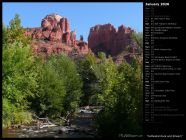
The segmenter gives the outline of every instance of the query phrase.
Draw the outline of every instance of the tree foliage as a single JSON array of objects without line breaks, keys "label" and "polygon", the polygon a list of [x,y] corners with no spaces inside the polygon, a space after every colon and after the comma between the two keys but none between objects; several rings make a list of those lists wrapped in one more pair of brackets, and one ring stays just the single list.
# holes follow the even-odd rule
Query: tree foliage
[{"label": "tree foliage", "polygon": [[132,37],[137,43],[139,46],[139,47],[143,48],[143,32],[133,32]]},{"label": "tree foliage", "polygon": [[11,20],[8,27],[6,27],[8,28],[4,27],[4,35],[3,33],[4,38],[6,41],[6,43],[12,43],[16,41],[17,42],[22,42],[23,46],[28,45],[26,44],[30,44],[31,40],[32,39],[26,36],[25,35],[25,30],[21,25],[21,20],[18,14],[16,14],[14,18],[14,19]]},{"label": "tree foliage", "polygon": [[[3,120],[4,126],[8,126],[11,123],[27,122],[31,118],[29,113],[27,111],[29,104],[27,98],[31,96],[33,97],[35,94],[35,90],[37,87],[36,76],[37,78],[37,72],[35,72],[35,57],[32,53],[31,49],[28,43],[26,44],[20,40],[18,40],[12,37],[19,36],[23,36],[21,32],[15,32],[15,31],[12,24],[12,28],[4,30],[4,34],[6,38],[7,39],[4,38],[3,46],[2,61],[2,67],[3,65],[2,73],[3,79],[2,83],[3,103]],[[17,17],[16,20],[12,20],[15,24],[20,21]],[[19,24],[15,27],[21,30],[22,29],[20,28]],[[26,117],[22,117],[20,116],[25,116],[26,113],[27,115],[27,119],[26,121]],[[10,36],[10,34],[14,34],[16,36]],[[24,39],[26,39],[25,36]],[[11,120],[10,118],[11,115]]]},{"label": "tree foliage", "polygon": [[107,104],[110,103],[114,103],[110,106],[104,106],[103,110],[98,114],[97,121],[100,135],[107,136],[111,136],[118,137],[118,134],[141,134],[142,132],[142,122],[143,118],[142,116],[143,112],[142,107],[143,109],[143,88],[142,71],[141,67],[136,60],[131,65],[125,62],[118,67],[117,82],[111,93],[110,91],[110,96],[115,95],[111,99],[116,101],[112,101],[106,100]]},{"label": "tree foliage", "polygon": [[82,79],[83,85],[82,90],[81,105],[89,105],[93,104],[91,100],[92,96],[96,94],[96,88],[97,90],[96,85],[97,87],[96,82],[97,80],[95,74],[93,70],[93,65],[96,65],[96,57],[93,55],[95,54],[89,53],[85,58],[80,60],[76,62],[76,64],[78,67],[78,71]]},{"label": "tree foliage", "polygon": [[35,109],[40,115],[55,118],[64,115],[69,111],[75,110],[79,105],[81,94],[81,89],[82,85],[80,76],[77,72],[75,63],[69,58],[63,54],[59,55],[55,55],[51,56],[42,64],[40,72],[39,80],[38,97],[33,101],[33,105]]}]

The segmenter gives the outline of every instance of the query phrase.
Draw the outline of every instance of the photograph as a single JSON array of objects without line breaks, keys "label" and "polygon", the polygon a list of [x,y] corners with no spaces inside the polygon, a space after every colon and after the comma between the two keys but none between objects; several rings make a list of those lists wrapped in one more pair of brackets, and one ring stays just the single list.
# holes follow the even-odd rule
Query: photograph
[{"label": "photograph", "polygon": [[2,5],[2,138],[105,138],[143,137],[143,123],[144,119],[143,114],[143,42],[143,2],[40,2],[3,2]]}]

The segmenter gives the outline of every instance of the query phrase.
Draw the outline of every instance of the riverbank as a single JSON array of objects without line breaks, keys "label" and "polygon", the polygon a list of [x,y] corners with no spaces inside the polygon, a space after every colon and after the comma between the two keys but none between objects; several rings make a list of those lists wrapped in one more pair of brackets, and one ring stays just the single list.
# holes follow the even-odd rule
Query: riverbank
[{"label": "riverbank", "polygon": [[19,128],[17,128],[3,129],[2,133],[4,138],[34,138],[38,137],[40,138],[44,137],[61,138],[72,138],[93,137],[97,137],[97,130],[95,124],[95,118],[96,114],[100,111],[101,107],[94,107],[88,106],[86,107],[81,107],[77,109],[76,114],[75,116],[70,119],[68,125],[58,125],[51,123],[49,120],[45,119],[47,120],[46,125],[44,122],[43,124],[38,126],[36,124],[28,126],[22,126]]}]

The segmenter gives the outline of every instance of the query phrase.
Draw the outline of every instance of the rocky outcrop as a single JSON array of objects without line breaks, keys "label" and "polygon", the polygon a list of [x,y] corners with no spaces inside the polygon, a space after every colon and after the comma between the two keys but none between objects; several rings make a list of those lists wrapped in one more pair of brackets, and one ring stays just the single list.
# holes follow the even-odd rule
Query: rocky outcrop
[{"label": "rocky outcrop", "polygon": [[122,62],[124,59],[128,61],[130,63],[134,55],[132,54],[135,54],[139,47],[132,37],[132,33],[135,31],[130,28],[131,27],[126,27],[123,25],[119,26],[118,29],[115,29],[113,25],[109,24],[105,24],[103,25],[97,25],[91,28],[90,31],[88,38],[88,45],[93,52],[97,54],[97,53],[101,51],[107,53],[105,54],[110,55],[114,57],[116,63],[122,63]]},{"label": "rocky outcrop", "polygon": [[[70,27],[68,19],[59,15],[55,14],[50,14],[43,18],[41,22],[41,27],[37,28],[27,28],[25,34],[27,36],[31,36],[32,39],[37,40],[33,44],[34,51],[37,53],[44,52],[48,55],[52,53],[57,53],[64,52],[68,54],[73,50],[73,47],[76,48],[78,54],[84,54],[88,53],[88,44],[85,42],[81,40],[80,41],[76,40],[76,32],[74,31],[70,31]],[[63,47],[66,46],[66,48]]]},{"label": "rocky outcrop", "polygon": [[76,32],[70,30],[70,25],[68,19],[57,14],[50,14],[43,18],[41,22],[41,27],[35,28],[27,28],[25,34],[27,36],[31,36],[32,40],[33,38],[32,46],[35,53],[49,55],[53,53],[57,54],[63,52],[69,55],[75,56],[74,54],[84,55],[91,51],[97,53],[101,51],[107,54],[112,56],[116,63],[121,64],[124,59],[130,62],[134,56],[139,47],[137,43],[132,39],[132,34],[134,31],[130,28],[122,25],[116,29],[112,24],[97,25],[91,28],[88,38],[88,45],[83,39],[83,35],[80,36],[80,40],[76,40]]},{"label": "rocky outcrop", "polygon": [[65,54],[70,54],[72,50],[72,47],[69,46],[59,42],[43,41],[33,41],[32,45],[33,49],[34,52],[38,54],[44,54],[48,56],[49,55],[54,54],[58,54],[62,52],[67,53]]},{"label": "rocky outcrop", "polygon": [[[127,28],[123,25],[120,26],[117,31],[111,24],[107,24],[103,25],[97,25],[91,28],[90,31],[88,39],[88,43],[93,52],[98,53],[96,52],[102,51],[113,56],[117,55],[127,48],[127,46],[132,44],[132,40],[131,35],[133,31],[130,27]],[[131,50],[129,51],[134,52],[136,47],[137,46],[132,46]]]},{"label": "rocky outcrop", "polygon": [[87,54],[89,50],[88,45],[87,43],[81,40],[76,42],[76,46],[78,46],[78,52],[80,52],[82,54]]},{"label": "rocky outcrop", "polygon": [[101,51],[111,54],[109,53],[113,54],[114,53],[110,51],[114,50],[111,48],[115,46],[112,45],[115,44],[115,40],[114,40],[116,36],[115,37],[116,33],[116,29],[110,24],[107,24],[103,25],[97,25],[91,28],[90,31],[88,38],[88,44],[91,49],[94,53],[98,53],[97,52]]}]

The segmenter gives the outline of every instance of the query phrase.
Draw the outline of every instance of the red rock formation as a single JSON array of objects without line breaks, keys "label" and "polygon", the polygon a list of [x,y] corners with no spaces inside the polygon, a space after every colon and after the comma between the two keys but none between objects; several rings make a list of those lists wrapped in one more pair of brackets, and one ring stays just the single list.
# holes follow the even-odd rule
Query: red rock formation
[{"label": "red rock formation", "polygon": [[79,49],[78,48],[79,54],[87,54],[89,50],[88,48],[88,44],[87,43],[80,40],[80,41],[77,42],[77,45]]},{"label": "red rock formation", "polygon": [[59,42],[56,42],[54,43],[50,41],[34,41],[32,45],[33,49],[35,53],[39,54],[43,53],[49,55],[53,53],[58,54],[62,52],[65,52],[67,54],[71,53],[72,49],[72,48],[67,45],[63,44]]},{"label": "red rock formation", "polygon": [[33,43],[33,48],[34,52],[39,53],[45,53],[48,55],[50,55],[52,53],[57,53],[64,52],[68,54],[72,52],[72,46],[73,48],[74,46],[79,54],[84,54],[88,53],[88,44],[85,42],[76,40],[76,35],[75,31],[70,32],[70,26],[67,18],[61,17],[60,15],[54,14],[50,14],[52,15],[48,15],[43,19],[42,19],[40,28],[30,28],[26,29],[25,35],[30,36],[34,39],[41,40]]},{"label": "red rock formation", "polygon": [[72,33],[71,31],[70,39],[72,43],[72,45],[75,45],[76,43],[76,32],[74,30]]},{"label": "red rock formation", "polygon": [[97,52],[101,51],[106,52],[110,52],[112,47],[113,47],[115,35],[116,35],[116,31],[114,27],[110,24],[107,24],[103,25],[96,25],[96,26],[91,28],[90,31],[88,39],[88,43],[89,47],[93,50],[92,51],[97,53]]},{"label": "red rock formation", "polygon": [[65,18],[61,18],[60,21],[59,25],[60,23],[60,29],[61,27],[62,34],[66,32],[65,22]]},{"label": "red rock formation", "polygon": [[69,32],[70,32],[70,28],[69,23],[66,17],[65,19],[65,24],[66,30],[64,31]]},{"label": "red rock formation", "polygon": [[83,41],[83,36],[81,34],[80,39],[80,41]]},{"label": "red rock formation", "polygon": [[61,41],[62,37],[61,30],[60,28],[56,28],[52,30],[49,36],[49,40],[52,41]]},{"label": "red rock formation", "polygon": [[111,24],[106,24],[104,25],[96,25],[96,26],[91,28],[90,31],[88,39],[88,44],[92,51],[96,53],[100,51],[107,52],[105,53],[110,54],[114,56],[118,54],[127,47],[127,45],[131,44],[131,35],[133,31],[131,28],[126,28],[126,27],[122,25],[118,28],[118,32]]},{"label": "red rock formation", "polygon": [[[50,41],[60,41],[65,40],[64,44],[65,43],[69,44],[67,45],[73,45],[71,44],[70,35],[70,28],[69,23],[67,18],[61,17],[60,15],[54,14],[50,14],[52,15],[47,15],[43,20],[42,18],[41,27],[39,28],[27,29],[26,34],[27,35],[32,35],[30,36],[34,39],[42,39]],[[74,42],[73,40],[72,42]]]},{"label": "red rock formation", "polygon": [[42,18],[41,27],[46,29],[51,30],[56,27],[59,26],[60,21],[62,17],[60,15],[54,14],[50,14],[52,15],[47,15],[43,20]]}]

